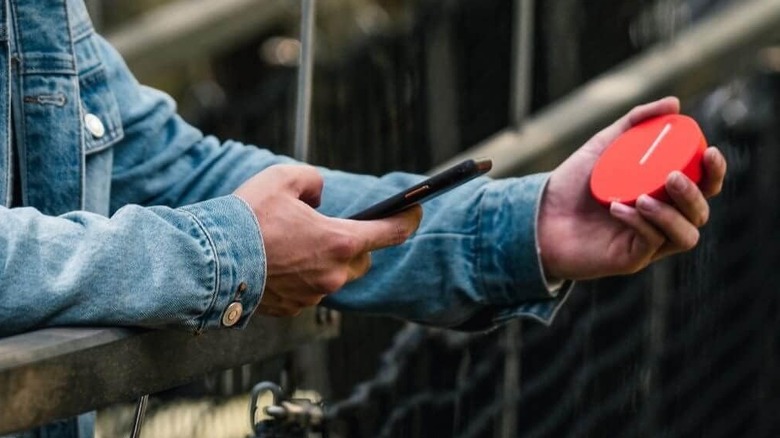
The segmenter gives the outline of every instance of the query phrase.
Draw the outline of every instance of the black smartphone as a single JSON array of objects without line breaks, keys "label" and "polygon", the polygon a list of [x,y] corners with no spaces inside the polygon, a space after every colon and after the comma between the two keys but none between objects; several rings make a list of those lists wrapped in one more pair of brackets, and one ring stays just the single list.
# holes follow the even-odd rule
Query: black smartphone
[{"label": "black smartphone", "polygon": [[390,216],[416,204],[422,203],[489,171],[492,167],[492,160],[485,158],[479,159],[469,159],[445,170],[407,189],[371,206],[364,210],[349,217],[349,219],[360,220],[372,220]]}]

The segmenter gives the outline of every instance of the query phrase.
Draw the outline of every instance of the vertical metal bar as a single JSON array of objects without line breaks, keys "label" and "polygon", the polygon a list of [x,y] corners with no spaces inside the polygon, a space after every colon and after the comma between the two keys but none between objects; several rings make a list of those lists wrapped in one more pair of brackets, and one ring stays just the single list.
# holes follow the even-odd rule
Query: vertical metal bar
[{"label": "vertical metal bar", "polygon": [[437,163],[444,161],[459,152],[461,129],[458,122],[458,102],[457,65],[453,55],[454,51],[452,39],[453,29],[452,14],[448,12],[446,7],[441,7],[438,12],[441,15],[428,26],[424,40],[427,107],[429,144],[432,162]]},{"label": "vertical metal bar", "polygon": [[130,437],[133,438],[138,438],[143,424],[148,403],[149,394],[142,396],[139,400],[136,409],[134,422]]},{"label": "vertical metal bar", "polygon": [[514,0],[513,34],[511,68],[511,96],[509,121],[512,127],[518,129],[530,112],[533,69],[534,44],[534,0]]},{"label": "vertical metal bar", "polygon": [[294,150],[294,158],[306,162],[309,157],[309,141],[312,83],[312,75],[313,69],[315,0],[301,0],[301,12],[300,37],[301,43],[297,90],[296,123]]},{"label": "vertical metal bar", "polygon": [[503,404],[502,413],[500,417],[500,426],[496,428],[496,435],[500,437],[513,437],[521,435],[517,429],[518,421],[518,410],[520,398],[518,395],[521,390],[521,350],[522,328],[519,321],[511,321],[505,329],[503,342],[505,351],[502,396]]},{"label": "vertical metal bar", "polygon": [[[514,0],[513,5],[513,34],[511,59],[510,106],[509,122],[512,128],[519,129],[530,112],[532,81],[534,19],[534,0]],[[511,436],[517,436],[517,411],[519,404],[519,399],[517,395],[521,389],[521,348],[522,336],[521,325],[517,320],[507,326],[505,330],[505,352],[503,386],[503,396],[504,403],[500,420],[500,425],[496,430],[502,437]]]},{"label": "vertical metal bar", "polygon": [[642,379],[640,389],[646,404],[639,419],[641,431],[648,433],[644,436],[656,436],[663,428],[662,420],[660,411],[663,392],[661,386],[661,362],[664,352],[668,319],[669,294],[674,291],[674,282],[671,271],[672,267],[671,261],[665,260],[655,264],[651,270],[648,310],[648,318],[645,337],[645,356],[643,360]]}]

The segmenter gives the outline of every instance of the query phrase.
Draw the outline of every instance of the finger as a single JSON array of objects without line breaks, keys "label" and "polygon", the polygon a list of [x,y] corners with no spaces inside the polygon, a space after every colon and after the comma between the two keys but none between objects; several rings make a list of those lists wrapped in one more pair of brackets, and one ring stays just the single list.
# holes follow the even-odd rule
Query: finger
[{"label": "finger", "polygon": [[637,233],[640,239],[633,241],[630,250],[632,256],[645,256],[656,252],[664,243],[666,239],[663,234],[638,213],[636,209],[620,203],[614,202],[610,204],[610,214],[615,218],[619,220]]},{"label": "finger", "polygon": [[313,307],[319,305],[322,300],[326,295],[322,294],[312,294],[310,295],[306,295],[291,297],[291,301],[295,305],[287,307],[290,308],[299,309]]},{"label": "finger", "polygon": [[307,165],[286,165],[281,166],[287,181],[287,185],[300,200],[315,208],[320,205],[321,197],[324,181],[320,173],[315,167]]},{"label": "finger", "polygon": [[709,205],[704,196],[697,186],[686,176],[678,171],[674,171],[668,177],[665,186],[668,193],[678,209],[695,227],[699,228],[706,224],[709,218]]},{"label": "finger", "polygon": [[325,296],[324,294],[309,292],[304,292],[299,289],[294,289],[298,292],[294,294],[289,293],[285,294],[278,293],[274,291],[266,290],[261,301],[261,305],[271,308],[275,308],[279,310],[284,310],[288,312],[303,308],[311,307],[318,305]]},{"label": "finger", "polygon": [[272,308],[281,307],[283,302],[281,297],[272,291],[268,289],[266,289],[263,294],[261,300],[261,308],[265,307]]},{"label": "finger", "polygon": [[681,252],[681,249],[674,244],[673,242],[667,241],[656,253],[652,258],[651,263],[655,262],[671,255],[676,254]]},{"label": "finger", "polygon": [[656,116],[679,113],[680,109],[680,103],[678,98],[670,96],[649,103],[637,106],[632,109],[625,115],[597,134],[598,140],[595,144],[601,149],[594,152],[598,153],[601,152],[623,133],[629,129],[645,120]]},{"label": "finger", "polygon": [[401,212],[389,217],[381,219],[366,221],[360,221],[340,219],[358,238],[361,243],[359,252],[368,252],[386,247],[399,245],[407,240],[417,229],[422,219],[422,209],[418,204]]},{"label": "finger", "polygon": [[716,195],[721,192],[727,169],[727,163],[722,153],[715,147],[709,147],[705,152],[703,160],[704,175],[700,185],[703,195],[708,198]]},{"label": "finger", "polygon": [[657,200],[647,195],[642,195],[637,201],[637,209],[642,216],[666,236],[678,251],[688,250],[694,247],[698,242],[700,234],[697,228],[678,210],[670,205]]},{"label": "finger", "polygon": [[371,266],[371,256],[369,252],[365,252],[360,254],[350,262],[348,268],[349,272],[348,281],[352,281],[359,278],[363,277],[369,270]]},{"label": "finger", "polygon": [[673,96],[669,96],[643,105],[636,106],[625,116],[630,126],[631,127],[636,125],[647,119],[661,115],[672,114],[676,114],[680,112],[680,102],[678,98]]}]

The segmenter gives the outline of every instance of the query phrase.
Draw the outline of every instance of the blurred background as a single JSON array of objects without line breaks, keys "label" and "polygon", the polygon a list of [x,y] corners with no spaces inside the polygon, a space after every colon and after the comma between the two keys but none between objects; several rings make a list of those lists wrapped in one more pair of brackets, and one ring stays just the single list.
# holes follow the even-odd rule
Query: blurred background
[{"label": "blurred background", "polygon": [[[330,437],[604,437],[780,437],[780,322],[776,288],[780,275],[780,143],[780,41],[771,30],[780,28],[778,0],[331,0],[317,2],[310,162],[373,175],[393,170],[425,172],[461,153],[492,152],[500,177],[550,170],[588,137],[634,105],[672,92],[683,97],[684,111],[699,120],[710,143],[720,146],[729,161],[729,175],[698,248],[633,276],[580,283],[550,328],[533,321],[517,321],[491,333],[475,335],[429,329],[384,318],[342,314],[340,336],[329,341],[305,345],[284,356],[203,377],[187,386],[153,396],[142,437],[246,437],[249,433],[248,390],[264,379],[326,402]],[[96,27],[117,46],[141,82],[165,90],[177,100],[182,115],[205,132],[291,154],[294,134],[300,5],[294,0],[87,0]],[[98,412],[100,437],[128,436],[134,406],[120,405]]]}]

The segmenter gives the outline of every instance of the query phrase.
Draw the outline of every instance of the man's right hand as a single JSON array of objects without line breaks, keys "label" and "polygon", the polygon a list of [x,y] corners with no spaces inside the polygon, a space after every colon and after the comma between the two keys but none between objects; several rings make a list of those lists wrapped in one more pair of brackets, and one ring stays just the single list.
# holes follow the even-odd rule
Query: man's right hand
[{"label": "man's right hand", "polygon": [[233,193],[249,204],[258,220],[265,248],[267,267],[267,279],[264,293],[259,309],[261,313],[274,316],[290,316],[298,314],[303,308],[316,305],[328,294],[335,292],[346,284],[364,275],[371,265],[370,251],[403,243],[418,227],[422,217],[422,208],[416,206],[389,218],[371,221],[357,221],[326,217],[314,210],[319,204],[324,180],[314,167],[303,165],[276,165],[256,174]]}]

